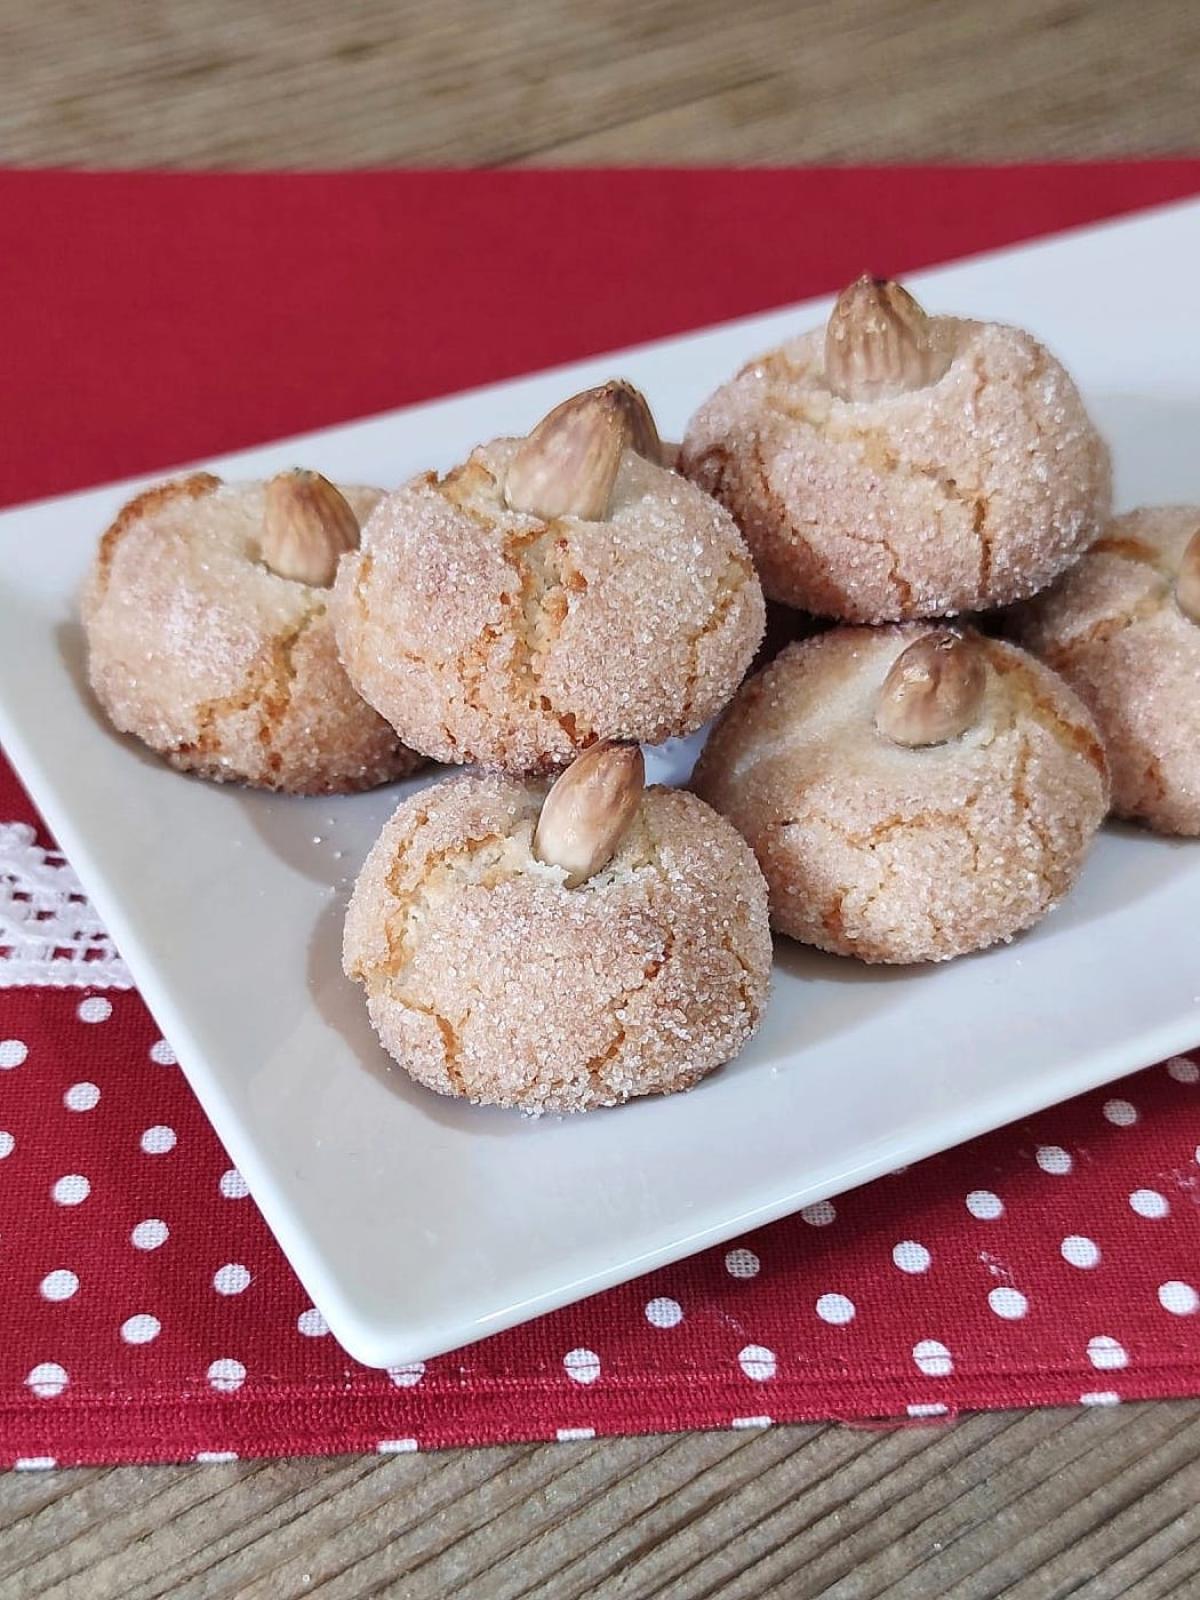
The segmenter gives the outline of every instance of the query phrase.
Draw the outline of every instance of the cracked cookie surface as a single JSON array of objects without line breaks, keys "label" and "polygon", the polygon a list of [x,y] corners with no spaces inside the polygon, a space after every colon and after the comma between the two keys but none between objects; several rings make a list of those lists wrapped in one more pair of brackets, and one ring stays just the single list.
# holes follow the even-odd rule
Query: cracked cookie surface
[{"label": "cracked cookie surface", "polygon": [[980,638],[988,672],[983,701],[975,722],[961,738],[916,750],[893,744],[875,729],[875,713],[882,684],[899,653],[929,629],[919,623],[873,629],[841,627],[788,647],[773,663],[746,683],[711,735],[692,780],[695,790],[739,827],[754,849],[770,888],[773,927],[806,943],[871,962],[939,961],[1007,939],[1040,919],[1068,891],[1107,808],[1108,785],[1104,754],[1092,719],[1071,691],[1047,668],[1011,645]]},{"label": "cracked cookie surface", "polygon": [[406,743],[443,762],[470,762],[513,772],[550,771],[601,738],[653,743],[699,728],[730,698],[763,636],[764,602],[750,557],[728,513],[693,485],[626,449],[605,521],[539,517],[506,508],[502,485],[518,441],[501,439],[482,447],[443,479],[426,473],[385,498],[363,529],[362,548],[342,560],[331,603],[342,660],[359,691],[392,723]]},{"label": "cracked cookie surface", "polygon": [[[327,604],[328,591],[276,576],[259,559],[265,490],[260,483],[226,484],[206,473],[157,485],[127,505],[103,536],[82,596],[81,609],[88,642],[88,672],[93,691],[116,728],[134,735],[176,767],[212,779],[300,793],[328,793],[360,789],[405,776],[420,760],[401,745],[391,727],[356,694],[338,660]],[[374,488],[349,488],[343,491],[357,517],[365,517],[381,496]]]},{"label": "cracked cookie surface", "polygon": [[563,869],[538,863],[530,847],[546,784],[497,775],[464,775],[405,800],[388,823],[363,866],[347,912],[343,956],[346,974],[364,985],[370,1018],[385,1048],[413,1078],[438,1092],[534,1113],[579,1111],[687,1088],[739,1052],[757,1028],[766,1001],[771,959],[766,887],[749,848],[730,825],[686,791],[648,789],[617,853],[599,873],[577,888],[565,889]]},{"label": "cracked cookie surface", "polygon": [[986,609],[1034,594],[1087,548],[1108,515],[1111,492],[1110,458],[1068,373],[1030,334],[1003,325],[939,318],[933,324],[956,355],[937,383],[889,398],[851,403],[831,395],[823,374],[824,330],[815,330],[748,365],[703,405],[688,425],[680,469],[729,508],[748,542],[768,597],[820,615],[855,622],[893,621]]},{"label": "cracked cookie surface", "polygon": [[1010,625],[1021,642],[1059,671],[1093,713],[1100,728],[1112,770],[1114,812],[1168,834],[1200,837],[1200,627],[1178,607],[1173,585],[1185,549],[1200,528],[1200,505],[1138,509],[1115,519],[1085,557],[1049,591],[1013,612]]}]

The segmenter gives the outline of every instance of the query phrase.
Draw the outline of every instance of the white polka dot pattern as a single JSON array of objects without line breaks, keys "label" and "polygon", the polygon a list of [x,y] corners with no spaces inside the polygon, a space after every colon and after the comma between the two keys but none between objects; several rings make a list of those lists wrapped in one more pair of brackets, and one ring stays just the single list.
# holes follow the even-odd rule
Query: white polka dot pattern
[{"label": "white polka dot pattern", "polygon": [[1046,1173],[1059,1176],[1069,1173],[1073,1166],[1073,1159],[1067,1150],[1057,1145],[1040,1146],[1036,1153],[1037,1164]]},{"label": "white polka dot pattern", "polygon": [[246,1369],[242,1363],[235,1359],[226,1357],[216,1359],[210,1363],[206,1374],[208,1382],[212,1388],[221,1393],[230,1393],[240,1389],[246,1378]]},{"label": "white polka dot pattern", "polygon": [[[388,1376],[392,1384],[401,1388],[410,1388],[421,1382],[426,1370],[424,1362],[416,1362],[387,1369]],[[582,1352],[584,1356],[590,1352]]]},{"label": "white polka dot pattern", "polygon": [[39,1292],[44,1299],[56,1302],[68,1300],[76,1294],[79,1288],[79,1277],[68,1269],[55,1269],[46,1275],[39,1286]]},{"label": "white polka dot pattern", "polygon": [[1157,1292],[1159,1302],[1164,1309],[1177,1316],[1192,1316],[1200,1306],[1200,1294],[1193,1285],[1173,1279],[1160,1285]]},{"label": "white polka dot pattern", "polygon": [[65,1391],[69,1383],[68,1372],[57,1362],[42,1362],[31,1369],[25,1380],[27,1387],[38,1397],[44,1399],[56,1398]]},{"label": "white polka dot pattern", "polygon": [[158,1319],[153,1315],[142,1313],[130,1317],[123,1322],[120,1329],[121,1338],[127,1343],[133,1345],[141,1345],[149,1343],[157,1338],[161,1330],[161,1325]]},{"label": "white polka dot pattern", "polygon": [[146,1219],[135,1226],[130,1235],[132,1244],[139,1250],[148,1251],[159,1248],[169,1237],[169,1226],[160,1219]]},{"label": "white polka dot pattern", "polygon": [[915,1344],[912,1351],[912,1358],[919,1370],[926,1376],[937,1377],[949,1376],[953,1371],[953,1359],[948,1348],[938,1340],[924,1339]]},{"label": "white polka dot pattern", "polygon": [[1097,1335],[1089,1339],[1087,1346],[1087,1358],[1093,1367],[1102,1371],[1123,1369],[1128,1363],[1128,1355],[1122,1345],[1115,1339],[1107,1335]]},{"label": "white polka dot pattern", "polygon": [[601,1364],[599,1356],[592,1350],[584,1348],[576,1348],[567,1352],[563,1358],[563,1366],[567,1376],[577,1384],[589,1385],[597,1381],[601,1374]]},{"label": "white polka dot pattern", "polygon": [[856,1314],[856,1307],[853,1301],[841,1293],[825,1293],[817,1299],[815,1308],[817,1315],[822,1321],[835,1326],[842,1326],[853,1320]]},{"label": "white polka dot pattern", "polygon": [[904,1240],[893,1246],[892,1259],[896,1267],[907,1274],[914,1275],[927,1272],[931,1265],[932,1258],[928,1249],[918,1241]]},{"label": "white polka dot pattern", "polygon": [[78,1007],[78,1016],[81,1021],[91,1024],[101,1023],[107,1020],[112,1014],[112,1003],[107,998],[97,996],[84,999]]},{"label": "white polka dot pattern", "polygon": [[736,1279],[752,1279],[759,1273],[761,1265],[759,1257],[752,1251],[746,1248],[738,1248],[728,1251],[724,1258],[727,1272]]},{"label": "white polka dot pattern", "polygon": [[988,1303],[992,1311],[1002,1319],[1015,1321],[1025,1317],[1028,1310],[1028,1301],[1026,1296],[1020,1291],[1008,1286],[999,1286],[991,1290],[988,1295]]},{"label": "white polka dot pattern", "polygon": [[57,1179],[52,1187],[52,1195],[55,1202],[63,1206],[74,1206],[83,1203],[88,1197],[91,1191],[90,1181],[86,1176],[79,1174],[67,1174]]},{"label": "white polka dot pattern", "polygon": [[739,1365],[747,1378],[757,1382],[764,1382],[773,1378],[777,1369],[777,1359],[774,1351],[761,1345],[751,1344],[743,1347],[738,1356]]},{"label": "white polka dot pattern", "polygon": [[16,1039],[5,1039],[0,1042],[0,1070],[8,1070],[18,1067],[24,1063],[28,1055],[28,1047],[23,1041]]},{"label": "white polka dot pattern", "polygon": [[1095,1241],[1083,1235],[1070,1235],[1061,1240],[1060,1251],[1065,1261],[1074,1266],[1083,1269],[1095,1268],[1100,1262],[1100,1251]]},{"label": "white polka dot pattern", "polygon": [[[1088,1407],[1112,1406],[1153,1394],[1163,1370],[1200,1374],[1200,1284],[1190,1243],[1200,1186],[1193,1119],[1199,1110],[1189,1056],[867,1187],[811,1204],[791,1219],[658,1272],[656,1284],[628,1287],[454,1354],[372,1373],[346,1356],[273,1247],[240,1173],[228,1163],[192,1100],[169,1045],[140,1013],[136,996],[112,999],[110,1018],[82,1025],[79,992],[63,994],[63,1052],[21,1012],[9,1015],[0,1084],[0,1220],[8,1307],[18,1329],[13,1371],[24,1414],[102,1415],[112,1396],[154,1397],[175,1458],[217,1463],[271,1452],[276,1427],[246,1421],[287,1405],[289,1439],[320,1414],[354,1416],[354,1436],[325,1434],[326,1446],[398,1454],[452,1442],[444,1421],[453,1405],[469,1437],[496,1438],[500,1417],[531,1416],[541,1437],[584,1440],[617,1430],[673,1423],[753,1431],[813,1413],[886,1416],[934,1426],[983,1405],[1042,1399]],[[25,1430],[5,1453],[0,1409],[0,1469],[53,1452],[75,1465],[61,1438]]]}]

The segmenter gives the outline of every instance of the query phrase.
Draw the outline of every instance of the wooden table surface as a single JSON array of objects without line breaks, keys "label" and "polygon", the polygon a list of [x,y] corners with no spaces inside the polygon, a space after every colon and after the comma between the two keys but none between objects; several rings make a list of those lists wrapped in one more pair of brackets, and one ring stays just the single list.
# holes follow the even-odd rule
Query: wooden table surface
[{"label": "wooden table surface", "polygon": [[[989,0],[615,0],[489,4],[482,0],[370,0],[338,8],[327,0],[138,0],[6,0],[0,7],[0,160],[6,163],[240,168],[448,163],[467,164],[862,161],[1144,154],[1200,150],[1200,7],[1192,0]],[[1200,1595],[1200,1402],[1111,1409],[997,1414],[885,1433],[828,1426],[370,1458],[10,1475],[0,1481],[0,1600],[108,1600],[401,1596],[409,1600],[575,1600],[583,1596],[675,1600],[874,1600],[1152,1599]]]}]

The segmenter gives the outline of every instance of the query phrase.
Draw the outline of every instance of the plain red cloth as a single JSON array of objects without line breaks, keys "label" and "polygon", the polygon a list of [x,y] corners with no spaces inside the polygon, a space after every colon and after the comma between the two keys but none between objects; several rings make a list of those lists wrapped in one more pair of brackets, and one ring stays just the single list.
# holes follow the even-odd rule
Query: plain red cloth
[{"label": "plain red cloth", "polygon": [[[385,1375],[357,1367],[333,1343],[278,1252],[135,993],[52,988],[53,952],[36,987],[5,988],[0,946],[0,1228],[5,1264],[4,1338],[0,1342],[0,1461],[34,1465],[369,1450],[701,1427],[749,1427],[802,1418],[938,1419],[966,1408],[1200,1394],[1200,1065],[1185,1056],[745,1238],[465,1351]],[[731,171],[226,177],[0,173],[0,299],[4,320],[0,501],[17,501],[209,454],[829,290],[861,270],[900,271],[1200,191],[1200,162],[988,170]],[[11,919],[70,888],[15,779],[0,768],[0,910]]]},{"label": "plain red cloth", "polygon": [[0,367],[9,414],[0,444],[0,505],[190,460],[765,309],[832,289],[859,273],[909,270],[1188,195],[1200,188],[1200,161],[990,169],[587,171],[256,176],[89,175],[27,172],[0,173]]}]

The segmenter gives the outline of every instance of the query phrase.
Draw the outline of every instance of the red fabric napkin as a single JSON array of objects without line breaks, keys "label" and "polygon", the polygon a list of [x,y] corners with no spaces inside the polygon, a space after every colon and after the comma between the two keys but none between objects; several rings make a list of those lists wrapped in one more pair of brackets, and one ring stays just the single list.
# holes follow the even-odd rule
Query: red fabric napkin
[{"label": "red fabric napkin", "polygon": [[[0,1462],[27,1466],[367,1450],[703,1427],[750,1427],[803,1418],[938,1419],[963,1408],[1200,1394],[1200,1064],[1185,1056],[642,1280],[451,1356],[381,1374],[358,1367],[333,1343],[262,1224],[108,942],[11,774],[0,767],[0,1240],[6,1287],[0,1358]],[[990,170],[424,174],[235,178],[0,173],[0,297],[6,333],[1,503],[177,462],[824,291],[864,269],[895,272],[1200,191],[1200,162]]]}]

